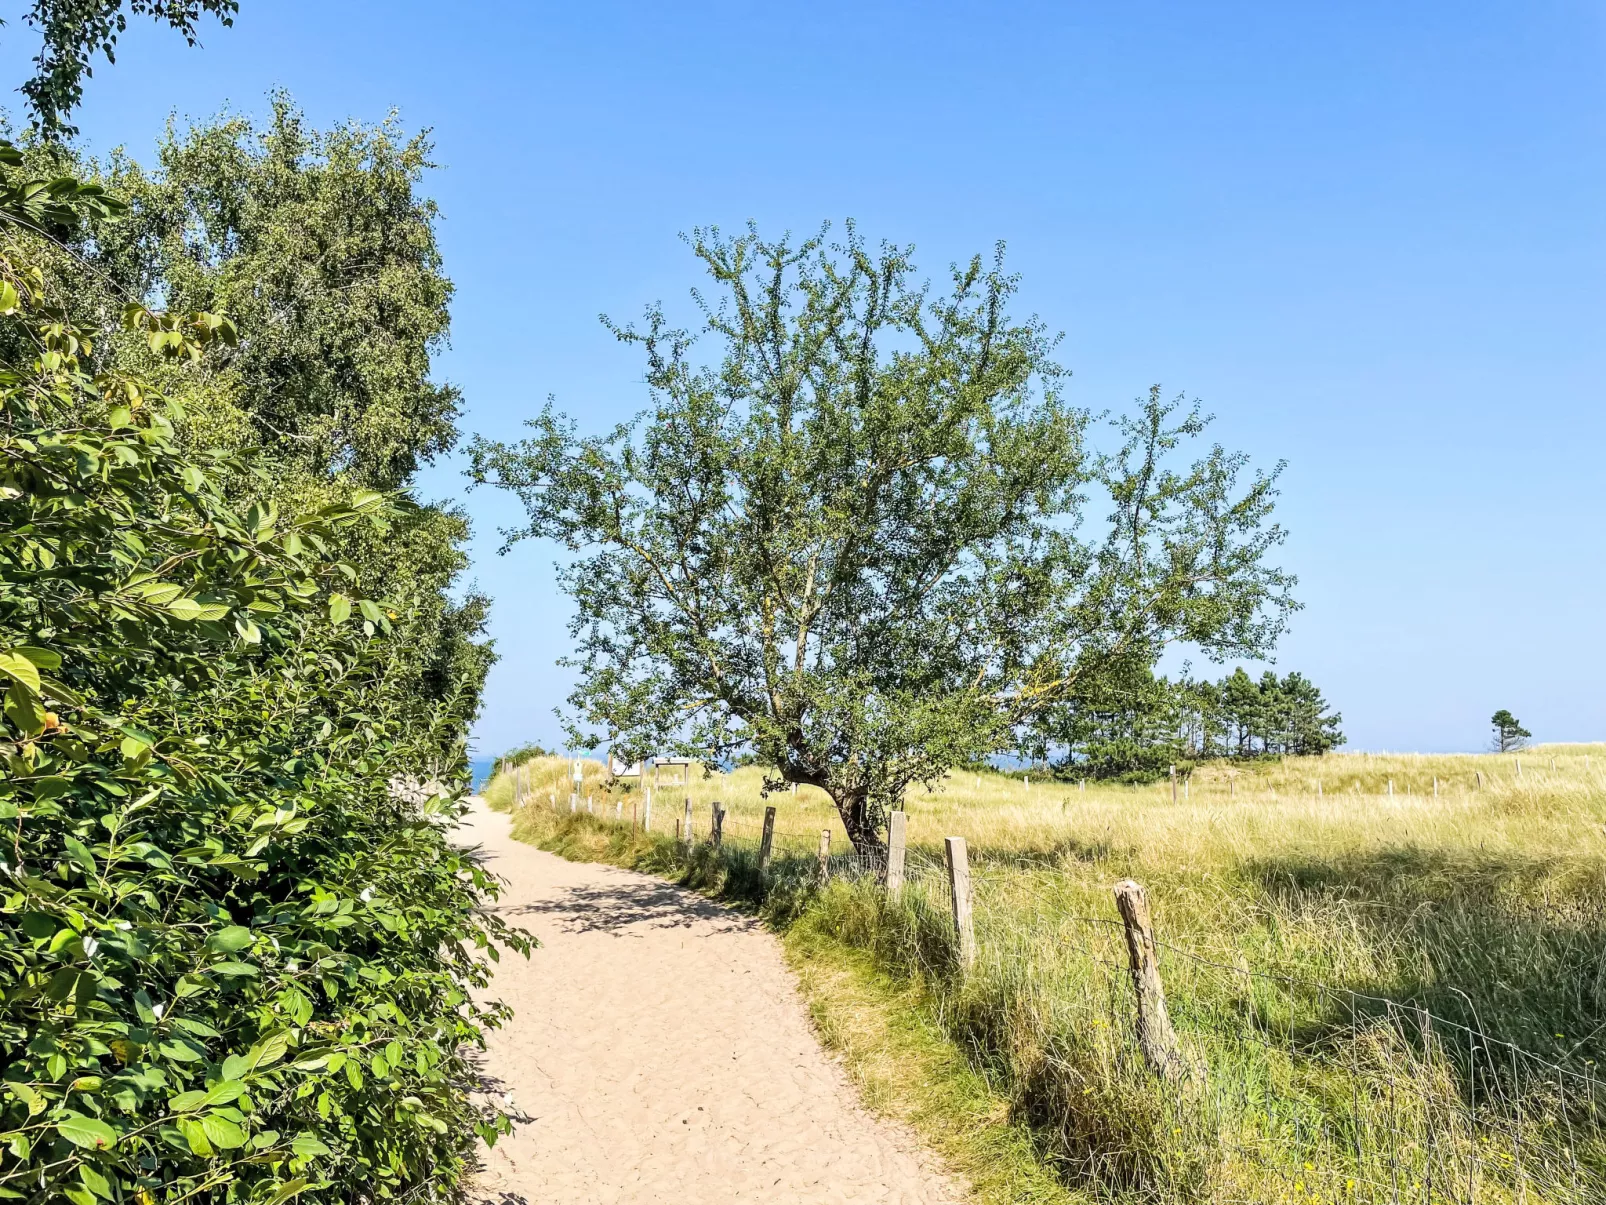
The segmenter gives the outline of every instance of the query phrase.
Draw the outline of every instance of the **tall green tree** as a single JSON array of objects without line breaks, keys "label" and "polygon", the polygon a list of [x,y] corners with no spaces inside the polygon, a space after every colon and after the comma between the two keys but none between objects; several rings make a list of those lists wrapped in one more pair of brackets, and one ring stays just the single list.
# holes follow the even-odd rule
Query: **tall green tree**
[{"label": "tall green tree", "polygon": [[1494,733],[1491,744],[1495,751],[1503,753],[1522,748],[1533,734],[1525,729],[1509,710],[1501,709],[1494,713],[1490,720]]},{"label": "tall green tree", "polygon": [[[530,520],[508,539],[550,538],[581,555],[561,575],[577,606],[573,741],[586,746],[611,736],[634,755],[667,749],[718,759],[749,748],[784,782],[813,784],[830,794],[856,849],[877,849],[883,815],[914,781],[937,782],[949,768],[1015,745],[1022,724],[1115,665],[1149,663],[1168,642],[1187,639],[1220,654],[1265,649],[1280,629],[1292,580],[1266,560],[1283,535],[1271,521],[1273,478],[1242,480],[1246,460],[1215,446],[1178,465],[1178,452],[1201,435],[1206,420],[1153,392],[1117,423],[1118,447],[1103,455],[1090,446],[1090,415],[1068,403],[1052,339],[1039,322],[1010,316],[1016,279],[979,259],[955,267],[943,292],[922,285],[906,248],[868,248],[852,229],[840,244],[695,231],[690,245],[710,278],[695,336],[652,308],[643,328],[614,328],[644,359],[650,402],[634,421],[591,435],[548,407],[523,443],[475,442],[472,475],[518,494]],[[1082,535],[1092,488],[1112,502],[1103,535]]]},{"label": "tall green tree", "polygon": [[[481,637],[488,603],[472,591],[454,600],[453,584],[466,566],[467,520],[456,507],[423,504],[412,496],[417,470],[455,446],[461,399],[455,387],[435,380],[431,367],[449,332],[452,285],[444,273],[435,233],[438,213],[421,186],[431,165],[428,140],[394,121],[313,130],[286,95],[275,94],[265,123],[233,115],[167,131],[149,168],[120,154],[98,164],[53,144],[37,144],[29,150],[30,168],[39,176],[84,174],[127,207],[119,221],[96,221],[64,241],[51,262],[87,321],[111,332],[101,356],[124,370],[148,374],[186,407],[177,433],[189,447],[249,450],[254,468],[222,483],[238,505],[272,502],[287,510],[315,510],[358,489],[392,494],[399,511],[383,536],[367,526],[342,532],[342,555],[375,591],[401,604],[398,622],[417,654],[415,690],[442,699],[465,683],[476,697],[491,657]],[[238,345],[198,362],[170,363],[132,332],[115,333],[126,304],[155,296],[174,309],[229,313],[244,334]]]}]

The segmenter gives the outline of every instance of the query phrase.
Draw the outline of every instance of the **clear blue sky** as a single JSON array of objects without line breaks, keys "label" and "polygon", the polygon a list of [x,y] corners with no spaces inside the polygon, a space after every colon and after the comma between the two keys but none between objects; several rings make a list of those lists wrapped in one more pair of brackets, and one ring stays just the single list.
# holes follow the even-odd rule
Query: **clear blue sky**
[{"label": "clear blue sky", "polygon": [[[267,90],[283,85],[320,124],[399,108],[406,123],[434,129],[442,244],[458,290],[452,347],[438,369],[467,393],[466,428],[508,438],[549,393],[587,423],[610,424],[641,406],[640,365],[597,324],[599,311],[631,318],[650,300],[682,301],[695,269],[676,233],[704,223],[812,230],[824,218],[856,217],[867,236],[914,243],[928,272],[1006,239],[1030,309],[1061,330],[1076,399],[1093,409],[1123,403],[1155,382],[1200,397],[1218,416],[1217,437],[1267,463],[1287,458],[1281,517],[1292,533],[1284,554],[1305,605],[1277,658],[1314,678],[1343,713],[1352,748],[1444,750],[1481,747],[1492,710],[1509,706],[1544,740],[1606,737],[1606,533],[1606,153],[1606,10],[1598,2],[1261,4],[526,4],[245,0],[234,30],[208,29],[202,51],[138,29],[90,84],[81,122],[90,145],[148,154],[165,115],[264,110]],[[496,528],[514,517],[504,499],[474,493],[476,579],[495,597],[496,666],[478,742],[487,754],[527,738],[556,740],[566,602],[553,590],[552,550],[530,545],[498,559]],[[10,79],[21,80],[29,35],[8,10],[0,47]],[[464,496],[457,466],[441,465],[426,480],[433,496]]]}]

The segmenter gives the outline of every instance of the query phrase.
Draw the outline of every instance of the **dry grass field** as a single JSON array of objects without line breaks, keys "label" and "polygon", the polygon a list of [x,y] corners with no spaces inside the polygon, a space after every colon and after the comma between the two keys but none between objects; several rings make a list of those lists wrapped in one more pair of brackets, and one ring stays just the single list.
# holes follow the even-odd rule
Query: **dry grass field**
[{"label": "dry grass field", "polygon": [[[1577,1202],[1606,1200],[1606,1099],[1595,1076],[1606,1051],[1606,745],[1534,747],[1515,757],[1348,754],[1239,767],[1207,766],[1172,788],[1023,781],[1021,774],[962,774],[906,800],[914,880],[898,901],[849,872],[822,893],[812,886],[813,855],[824,827],[841,853],[847,843],[827,798],[808,788],[763,798],[757,769],[710,775],[656,792],[648,835],[642,792],[587,765],[578,814],[569,813],[567,762],[549,758],[487,785],[492,806],[518,807],[518,832],[571,854],[634,861],[756,902],[782,926],[803,926],[871,954],[880,968],[918,990],[923,1007],[1030,1131],[1039,1157],[1078,1200]],[[1170,1008],[1192,1070],[1180,1083],[1160,1083],[1134,1054],[1125,950],[1110,887],[1127,876],[1142,882],[1152,899]],[[957,968],[940,847],[945,835],[966,836],[974,869],[979,960],[967,975]],[[766,803],[776,806],[781,861],[762,882],[751,857]],[[712,801],[728,808],[725,848],[717,856],[704,845]],[[699,846],[689,854],[669,839],[689,797]]]}]

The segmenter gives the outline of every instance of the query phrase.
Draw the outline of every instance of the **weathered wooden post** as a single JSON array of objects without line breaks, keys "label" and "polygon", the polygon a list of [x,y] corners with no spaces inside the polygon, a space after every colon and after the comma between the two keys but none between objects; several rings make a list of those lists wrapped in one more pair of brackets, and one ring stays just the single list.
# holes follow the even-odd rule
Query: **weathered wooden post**
[{"label": "weathered wooden post", "polygon": [[622,822],[622,800],[618,800],[616,803],[616,822]]},{"label": "weathered wooden post", "polygon": [[907,818],[905,811],[895,810],[889,813],[887,863],[885,884],[888,895],[896,897],[901,891],[904,882]]},{"label": "weathered wooden post", "polygon": [[633,844],[636,838],[638,812],[638,803],[632,800],[632,818],[631,841]]},{"label": "weathered wooden post", "polygon": [[684,840],[688,853],[693,849],[695,841],[693,826],[692,803],[688,798],[684,804],[684,820],[682,831]]},{"label": "weathered wooden post", "polygon": [[1387,793],[1388,797],[1393,797],[1394,793],[1394,784],[1392,778],[1389,778],[1387,782]]},{"label": "weathered wooden post", "polygon": [[952,836],[945,839],[945,848],[950,887],[951,903],[959,949],[959,956],[962,971],[967,972],[973,968],[976,958],[976,947],[973,919],[973,898],[966,841],[963,837]]},{"label": "weathered wooden post", "polygon": [[818,885],[823,888],[829,879],[831,833],[830,829],[822,829],[820,839],[818,851]]},{"label": "weathered wooden post", "polygon": [[1128,879],[1117,883],[1114,889],[1116,903],[1122,918],[1129,956],[1129,964],[1137,1005],[1136,1032],[1141,1053],[1152,1071],[1166,1078],[1176,1078],[1186,1070],[1186,1063],[1169,1017],[1159,970],[1149,905],[1143,888],[1135,881]]},{"label": "weathered wooden post", "polygon": [[1178,789],[1177,772],[1175,764],[1170,764],[1169,771],[1172,804],[1178,803]]},{"label": "weathered wooden post", "polygon": [[1520,757],[1515,757],[1515,763],[1516,777],[1521,778],[1522,776],[1522,771]]},{"label": "weathered wooden post", "polygon": [[776,815],[777,809],[773,806],[768,806],[765,811],[758,862],[759,872],[761,876],[767,872],[771,856]]},{"label": "weathered wooden post", "polygon": [[722,829],[725,810],[719,802],[715,801],[712,806],[711,832],[710,841],[712,845],[716,850],[722,846]]},{"label": "weathered wooden post", "polygon": [[680,841],[682,833],[682,822],[680,818],[676,818],[675,823],[675,838],[677,843]]},{"label": "weathered wooden post", "polygon": [[649,786],[644,793],[643,822],[643,831],[650,831],[652,799],[652,791]]}]

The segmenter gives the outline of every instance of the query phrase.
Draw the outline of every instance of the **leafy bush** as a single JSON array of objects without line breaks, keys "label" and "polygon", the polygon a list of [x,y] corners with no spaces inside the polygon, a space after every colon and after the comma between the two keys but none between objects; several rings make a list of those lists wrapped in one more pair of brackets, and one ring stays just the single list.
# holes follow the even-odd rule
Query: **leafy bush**
[{"label": "leafy bush", "polygon": [[492,778],[506,771],[538,758],[547,758],[555,755],[537,743],[528,743],[501,754],[493,764],[490,776]]},{"label": "leafy bush", "polygon": [[[481,910],[496,882],[445,838],[463,787],[462,733],[469,701],[386,689],[409,669],[409,650],[387,636],[397,611],[358,595],[353,573],[330,554],[340,530],[385,523],[392,505],[376,493],[292,519],[263,504],[235,514],[216,482],[250,466],[177,448],[174,406],[128,375],[94,371],[92,339],[74,328],[30,241],[20,234],[0,251],[0,345],[33,349],[0,371],[0,669],[4,692],[0,826],[0,1199],[256,1202],[450,1197],[480,1135],[490,1142],[509,1122],[469,1097],[476,1075],[468,1053],[506,1013],[471,997],[499,943],[527,952],[528,940]],[[124,320],[164,356],[195,356],[235,335],[229,323],[209,314],[161,315],[131,304]],[[15,222],[66,221],[60,207],[104,202],[69,182],[48,190],[8,179],[0,205]]]}]

